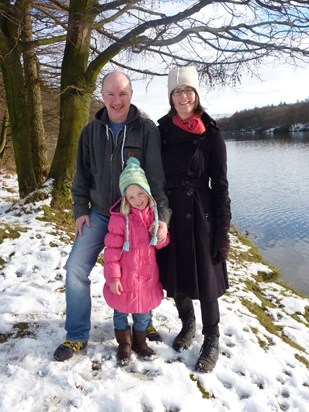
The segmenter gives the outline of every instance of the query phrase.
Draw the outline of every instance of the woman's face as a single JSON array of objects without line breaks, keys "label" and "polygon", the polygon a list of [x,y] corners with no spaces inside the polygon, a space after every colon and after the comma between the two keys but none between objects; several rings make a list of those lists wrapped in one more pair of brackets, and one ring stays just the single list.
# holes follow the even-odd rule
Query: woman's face
[{"label": "woman's face", "polygon": [[185,85],[181,85],[176,87],[172,92],[172,101],[179,117],[184,120],[188,118],[194,114],[196,103],[196,94],[195,90],[191,87]]}]

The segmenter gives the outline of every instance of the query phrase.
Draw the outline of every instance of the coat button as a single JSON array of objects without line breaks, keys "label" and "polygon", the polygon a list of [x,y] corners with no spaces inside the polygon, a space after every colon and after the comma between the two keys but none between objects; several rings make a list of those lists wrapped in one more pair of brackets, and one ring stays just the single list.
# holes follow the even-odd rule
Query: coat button
[{"label": "coat button", "polygon": [[187,194],[188,197],[192,196],[193,192],[192,191],[188,191]]},{"label": "coat button", "polygon": [[191,214],[188,213],[185,215],[186,219],[190,219],[191,218]]}]

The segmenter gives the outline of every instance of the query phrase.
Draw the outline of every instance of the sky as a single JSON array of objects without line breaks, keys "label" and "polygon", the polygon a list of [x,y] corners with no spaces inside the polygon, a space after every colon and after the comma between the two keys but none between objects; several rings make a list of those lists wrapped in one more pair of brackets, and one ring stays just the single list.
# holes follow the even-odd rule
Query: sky
[{"label": "sky", "polygon": [[[309,98],[309,90],[307,86],[309,83],[309,71],[308,66],[302,68],[285,64],[276,65],[270,63],[260,68],[260,79],[247,77],[243,77],[242,84],[233,89],[229,87],[222,88],[218,87],[209,90],[207,85],[201,85],[201,101],[203,106],[210,115],[216,119],[232,114],[238,111],[271,105],[277,105],[281,103],[295,103]],[[155,79],[148,84],[148,81],[139,80],[133,81],[133,98],[132,102],[144,111],[155,121],[168,112],[169,106],[167,95],[167,77],[161,77]]]},{"label": "sky", "polygon": [[88,348],[64,363],[53,361],[53,352],[65,337],[64,325],[65,299],[64,289],[65,275],[64,265],[71,248],[70,237],[48,222],[39,219],[43,215],[42,206],[50,204],[51,181],[47,182],[43,190],[47,198],[34,204],[23,201],[17,202],[17,178],[0,171],[0,229],[8,225],[17,229],[21,235],[13,239],[6,238],[0,245],[1,302],[0,307],[0,412],[22,411],[27,412],[68,412],[83,411],[100,412],[270,412],[274,411],[306,412],[309,402],[309,371],[299,359],[304,358],[308,362],[309,329],[304,314],[309,301],[275,283],[259,283],[264,299],[273,302],[268,312],[285,335],[297,346],[293,347],[265,329],[255,316],[242,303],[244,299],[261,306],[261,300],[245,287],[245,282],[253,279],[258,271],[270,271],[266,265],[255,262],[240,262],[237,256],[244,253],[250,255],[250,249],[231,235],[232,252],[228,262],[230,285],[229,293],[220,298],[220,356],[215,368],[211,374],[195,373],[194,368],[202,342],[200,312],[198,302],[194,302],[197,320],[197,334],[190,349],[179,354],[171,348],[173,339],[179,331],[180,326],[173,300],[165,298],[159,307],[154,310],[154,322],[163,337],[163,343],[148,343],[158,354],[153,361],[144,361],[133,355],[130,365],[123,368],[116,366],[116,342],[113,331],[112,311],[101,297],[104,279],[101,265],[97,264],[91,273],[92,313],[92,328]]}]

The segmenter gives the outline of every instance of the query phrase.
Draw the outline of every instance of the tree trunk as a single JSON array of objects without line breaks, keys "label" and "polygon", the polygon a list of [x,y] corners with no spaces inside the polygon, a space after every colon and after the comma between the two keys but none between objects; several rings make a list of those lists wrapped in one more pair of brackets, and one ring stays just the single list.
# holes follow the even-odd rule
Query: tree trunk
[{"label": "tree trunk", "polygon": [[6,144],[7,132],[9,123],[8,118],[8,114],[7,109],[4,114],[1,127],[0,148],[0,158],[3,156]]},{"label": "tree trunk", "polygon": [[1,66],[3,75],[3,79],[6,92],[11,131],[18,179],[20,198],[25,196],[37,188],[37,183],[33,169],[32,153],[29,128],[27,105],[22,67],[19,56],[12,50],[2,62]]},{"label": "tree trunk", "polygon": [[68,206],[71,202],[70,191],[72,179],[74,173],[78,139],[82,129],[89,119],[89,111],[91,95],[81,95],[73,93],[66,93],[61,96],[61,108],[63,108],[63,115],[60,126],[59,136],[49,175],[49,177],[55,180],[54,185],[52,206],[60,208],[62,204]]},{"label": "tree trunk", "polygon": [[[83,128],[89,119],[91,97],[95,88],[95,83],[86,79],[86,73],[90,48],[90,43],[92,26],[95,16],[93,7],[98,1],[90,0],[75,1],[70,3],[70,7],[67,38],[65,48],[61,74],[60,127],[59,136],[54,156],[49,175],[51,178],[55,179],[52,205],[58,208],[62,203],[67,205],[69,200],[71,203],[70,193],[70,189],[75,167],[76,154],[79,136]],[[83,13],[79,12],[83,9]]]},{"label": "tree trunk", "polygon": [[2,6],[7,8],[2,16],[0,22],[1,37],[0,58],[1,66],[9,116],[14,153],[19,187],[19,193],[20,197],[24,197],[37,188],[37,181],[33,169],[32,150],[30,137],[28,108],[25,90],[25,83],[22,64],[21,63],[21,53],[18,42],[20,30],[22,26],[24,11],[18,7],[23,5],[20,2],[16,7],[9,2]]},{"label": "tree trunk", "polygon": [[24,64],[24,71],[28,106],[29,122],[31,141],[33,167],[38,187],[45,181],[47,175],[46,137],[43,121],[43,113],[41,97],[40,79],[39,68],[39,63],[32,42],[31,2],[25,4],[24,25],[22,35],[24,41],[25,47],[23,54]]}]

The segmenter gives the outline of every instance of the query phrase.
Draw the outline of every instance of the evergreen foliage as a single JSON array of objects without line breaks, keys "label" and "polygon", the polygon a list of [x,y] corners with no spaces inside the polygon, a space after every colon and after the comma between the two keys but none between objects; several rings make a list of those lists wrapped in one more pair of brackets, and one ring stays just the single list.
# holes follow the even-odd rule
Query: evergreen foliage
[{"label": "evergreen foliage", "polygon": [[289,132],[290,127],[300,124],[308,126],[304,130],[309,130],[309,98],[304,101],[291,104],[281,103],[277,106],[272,105],[259,108],[248,109],[241,111],[235,113],[229,117],[222,118],[217,120],[218,125],[222,130],[227,132],[234,131],[250,132],[253,131],[256,133],[274,129],[274,133],[279,132]]}]

